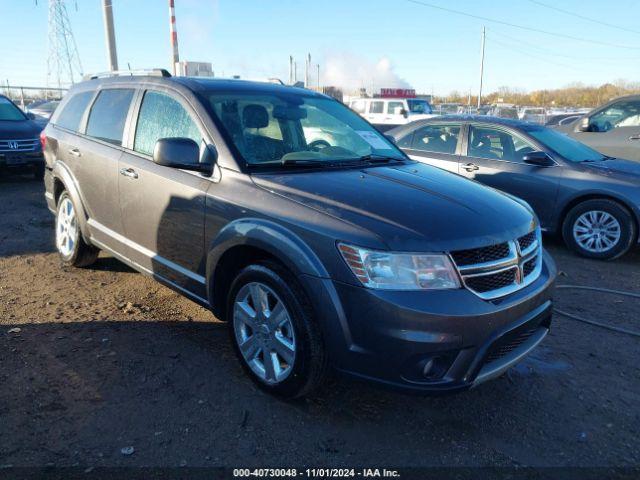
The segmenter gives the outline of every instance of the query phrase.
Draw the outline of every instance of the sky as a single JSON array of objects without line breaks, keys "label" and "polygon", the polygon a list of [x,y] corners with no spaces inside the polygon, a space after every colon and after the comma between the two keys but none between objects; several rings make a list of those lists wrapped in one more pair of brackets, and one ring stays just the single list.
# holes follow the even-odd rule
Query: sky
[{"label": "sky", "polygon": [[[288,77],[288,55],[293,55],[298,64],[298,80],[303,76],[305,55],[310,52],[313,64],[319,64],[322,85],[339,83],[350,88],[412,87],[421,93],[477,92],[479,83],[481,30],[486,27],[484,93],[506,86],[526,90],[558,88],[574,82],[600,84],[621,79],[640,81],[640,0],[228,0],[175,0],[180,60],[212,62],[216,76],[239,75],[244,78]],[[47,81],[47,0],[0,0],[0,83],[43,87]],[[113,0],[119,68],[170,68],[170,57],[168,0]],[[65,0],[84,73],[108,70],[102,14],[102,0]],[[498,22],[505,22],[555,34],[526,30]],[[432,6],[464,12],[466,16]],[[554,10],[544,5],[565,10],[573,15]],[[317,81],[314,67],[311,85]],[[589,17],[600,24],[574,15]]]}]

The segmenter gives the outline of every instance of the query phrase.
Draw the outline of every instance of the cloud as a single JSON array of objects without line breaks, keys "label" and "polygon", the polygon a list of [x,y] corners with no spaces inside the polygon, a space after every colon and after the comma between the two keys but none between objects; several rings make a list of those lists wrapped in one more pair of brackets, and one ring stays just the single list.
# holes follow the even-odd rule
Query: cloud
[{"label": "cloud", "polygon": [[361,88],[377,91],[381,88],[411,88],[410,84],[396,73],[392,63],[388,57],[382,57],[377,62],[372,62],[365,58],[349,52],[343,52],[336,54],[327,54],[321,64],[321,80],[323,85],[340,87],[345,92],[355,91]]}]

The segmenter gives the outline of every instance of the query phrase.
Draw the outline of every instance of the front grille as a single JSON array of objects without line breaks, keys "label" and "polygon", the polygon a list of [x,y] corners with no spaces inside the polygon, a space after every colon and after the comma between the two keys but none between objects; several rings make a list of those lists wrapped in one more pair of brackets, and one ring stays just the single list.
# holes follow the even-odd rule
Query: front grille
[{"label": "front grille", "polygon": [[484,293],[504,288],[515,283],[517,271],[517,267],[514,267],[507,270],[500,271],[496,273],[492,273],[475,277],[468,277],[465,281],[466,285],[475,292]]},{"label": "front grille", "polygon": [[504,243],[497,244],[486,247],[465,250],[455,251],[451,253],[454,260],[458,266],[463,266],[483,263],[500,260],[509,256],[509,246],[507,242]]},{"label": "front grille", "polygon": [[529,327],[511,332],[497,340],[489,349],[485,357],[485,363],[487,363],[500,359],[519,347],[523,343],[535,333],[539,326]]},{"label": "front grille", "polygon": [[532,273],[535,269],[537,265],[538,260],[538,256],[536,254],[534,257],[523,264],[523,273],[524,277],[526,277]]},{"label": "front grille", "polygon": [[32,152],[36,150],[39,146],[40,142],[38,138],[33,139],[22,139],[14,140],[4,139],[0,139],[0,153],[28,152]]},{"label": "front grille", "polygon": [[481,298],[487,300],[495,299],[512,293],[532,283],[539,276],[541,269],[541,243],[539,239],[539,232],[537,229],[510,241],[473,249],[454,251],[450,253],[465,286]]},{"label": "front grille", "polygon": [[535,243],[537,239],[537,234],[535,230],[525,235],[518,238],[518,241],[521,251],[525,251]]}]

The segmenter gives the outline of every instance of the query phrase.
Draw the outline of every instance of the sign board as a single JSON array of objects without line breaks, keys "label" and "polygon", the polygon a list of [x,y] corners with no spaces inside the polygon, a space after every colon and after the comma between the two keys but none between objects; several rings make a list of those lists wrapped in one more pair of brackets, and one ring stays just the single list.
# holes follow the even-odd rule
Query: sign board
[{"label": "sign board", "polygon": [[380,93],[380,97],[395,98],[415,98],[416,94],[415,89],[391,88],[381,88]]}]

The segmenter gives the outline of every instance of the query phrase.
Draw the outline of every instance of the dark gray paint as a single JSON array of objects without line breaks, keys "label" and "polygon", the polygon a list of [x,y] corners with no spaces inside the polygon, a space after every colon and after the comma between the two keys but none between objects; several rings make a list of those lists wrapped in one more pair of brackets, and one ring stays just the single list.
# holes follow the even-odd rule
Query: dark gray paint
[{"label": "dark gray paint", "polygon": [[[55,183],[68,189],[83,217],[82,228],[86,240],[106,249],[126,263],[218,312],[221,306],[213,303],[213,279],[221,257],[231,248],[256,247],[275,256],[296,275],[312,303],[335,367],[352,374],[410,389],[427,390],[468,388],[475,383],[479,355],[500,329],[509,329],[535,316],[549,319],[551,290],[555,275],[554,262],[545,254],[541,276],[531,284],[506,297],[489,302],[464,289],[445,291],[379,291],[362,288],[337,251],[337,240],[373,249],[421,252],[439,252],[483,246],[514,239],[536,226],[531,210],[504,195],[438,169],[409,161],[399,165],[310,171],[291,170],[250,175],[219,132],[197,94],[204,88],[223,91],[249,89],[264,91],[284,89],[295,96],[297,88],[245,82],[125,77],[83,82],[70,91],[128,86],[137,90],[129,115],[121,148],[55,127],[56,115],[46,130],[48,145],[45,153],[49,169],[45,183],[48,205],[53,211]],[[191,112],[202,130],[204,143],[216,149],[217,163],[213,177],[154,164],[150,158],[132,151],[135,121],[144,89],[162,90],[180,101]],[[403,378],[402,365],[416,356],[453,348],[459,356],[451,375],[437,385],[415,384]],[[74,146],[82,150],[82,157],[71,157],[65,153]],[[506,359],[501,368],[510,366]]]}]

